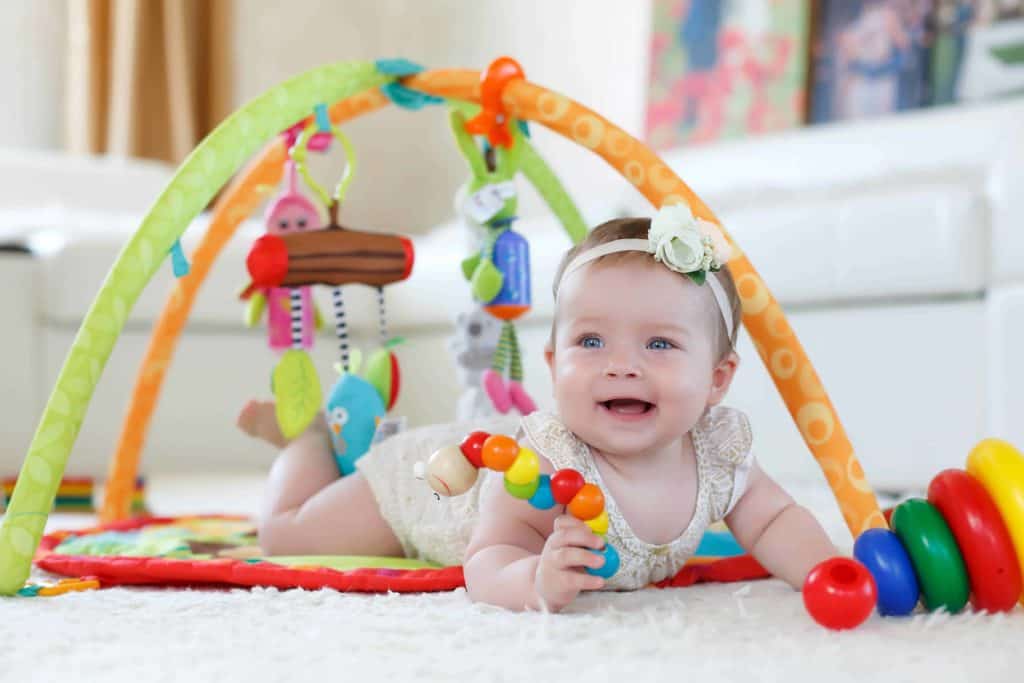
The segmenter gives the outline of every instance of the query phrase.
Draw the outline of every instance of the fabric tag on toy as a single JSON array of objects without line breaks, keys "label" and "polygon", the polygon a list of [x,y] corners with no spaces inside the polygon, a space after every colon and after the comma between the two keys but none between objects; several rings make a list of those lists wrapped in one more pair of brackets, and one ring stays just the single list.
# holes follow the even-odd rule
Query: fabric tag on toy
[{"label": "fabric tag on toy", "polygon": [[506,200],[517,196],[514,181],[505,181],[500,183],[489,184],[467,197],[463,205],[463,212],[477,223],[484,223],[500,211],[503,207]]},{"label": "fabric tag on toy", "polygon": [[373,445],[378,443],[405,430],[407,423],[407,418],[404,416],[396,416],[394,417],[387,417],[381,418],[376,428],[371,444]]}]

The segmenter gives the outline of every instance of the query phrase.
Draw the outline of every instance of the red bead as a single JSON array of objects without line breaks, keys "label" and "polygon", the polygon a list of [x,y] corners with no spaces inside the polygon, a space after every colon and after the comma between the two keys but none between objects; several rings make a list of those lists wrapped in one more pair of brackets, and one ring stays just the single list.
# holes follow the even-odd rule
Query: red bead
[{"label": "red bead", "polygon": [[861,624],[875,608],[877,597],[876,585],[868,569],[861,563],[851,558],[837,557],[825,561],[813,568],[806,578],[803,588],[803,600],[808,613],[819,624],[832,630],[851,629]]},{"label": "red bead", "polygon": [[554,473],[551,477],[550,483],[553,496],[557,503],[563,505],[568,505],[584,485],[585,481],[582,475],[574,469],[562,469]]},{"label": "red bead", "polygon": [[489,433],[481,431],[475,431],[467,435],[461,443],[460,448],[464,456],[477,468],[484,467],[482,455],[482,450],[483,444],[490,435]]}]

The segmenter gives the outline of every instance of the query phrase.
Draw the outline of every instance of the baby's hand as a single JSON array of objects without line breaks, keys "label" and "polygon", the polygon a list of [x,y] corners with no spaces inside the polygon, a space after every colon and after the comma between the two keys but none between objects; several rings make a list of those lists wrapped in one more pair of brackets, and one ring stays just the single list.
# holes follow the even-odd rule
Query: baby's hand
[{"label": "baby's hand", "polygon": [[582,590],[597,590],[603,587],[605,579],[585,573],[584,567],[596,569],[603,565],[605,558],[587,549],[601,550],[604,546],[604,540],[593,532],[586,524],[571,515],[563,514],[555,520],[553,533],[549,536],[542,551],[535,579],[535,589],[542,602],[552,611],[558,611],[572,602]]}]

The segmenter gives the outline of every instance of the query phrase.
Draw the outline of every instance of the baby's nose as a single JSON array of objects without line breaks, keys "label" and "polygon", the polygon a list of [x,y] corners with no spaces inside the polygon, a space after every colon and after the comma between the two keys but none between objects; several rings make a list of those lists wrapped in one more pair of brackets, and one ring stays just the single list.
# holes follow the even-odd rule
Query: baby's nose
[{"label": "baby's nose", "polygon": [[640,373],[639,367],[634,363],[623,360],[613,360],[607,366],[605,370],[606,376],[610,378],[620,378],[625,377],[634,378],[639,377]]}]

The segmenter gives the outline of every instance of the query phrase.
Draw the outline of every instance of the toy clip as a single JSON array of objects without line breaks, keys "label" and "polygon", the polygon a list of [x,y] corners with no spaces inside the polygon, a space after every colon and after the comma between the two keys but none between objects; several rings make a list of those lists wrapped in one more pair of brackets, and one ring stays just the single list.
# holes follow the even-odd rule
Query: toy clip
[{"label": "toy clip", "polygon": [[510,81],[524,79],[525,75],[520,65],[510,57],[500,57],[491,63],[482,75],[480,96],[481,110],[475,117],[466,122],[465,129],[470,134],[486,136],[490,144],[508,149],[513,145],[513,138],[508,127],[509,117],[502,101],[503,90]]}]

